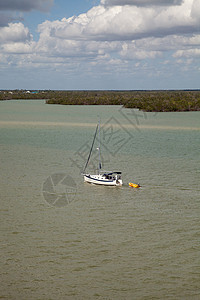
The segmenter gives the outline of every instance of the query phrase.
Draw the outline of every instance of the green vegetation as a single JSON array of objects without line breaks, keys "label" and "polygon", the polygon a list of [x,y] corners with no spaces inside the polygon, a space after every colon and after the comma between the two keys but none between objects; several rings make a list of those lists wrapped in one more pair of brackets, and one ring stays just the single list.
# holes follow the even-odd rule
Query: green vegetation
[{"label": "green vegetation", "polygon": [[45,91],[33,91],[16,90],[12,91],[0,91],[0,100],[19,99],[46,99],[47,104],[76,105],[121,105],[127,108],[137,108],[144,111],[156,112],[171,111],[200,111],[200,90],[168,91],[53,91],[49,90]]}]

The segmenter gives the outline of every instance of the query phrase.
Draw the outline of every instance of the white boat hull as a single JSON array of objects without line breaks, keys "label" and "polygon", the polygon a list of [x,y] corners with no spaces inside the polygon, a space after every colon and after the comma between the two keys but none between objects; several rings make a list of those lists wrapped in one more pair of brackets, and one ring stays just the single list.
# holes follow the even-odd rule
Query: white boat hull
[{"label": "white boat hull", "polygon": [[89,183],[98,185],[113,186],[122,186],[122,181],[121,179],[117,179],[113,178],[114,179],[110,179],[104,178],[106,177],[100,174],[96,175],[85,174],[84,177],[84,181]]}]

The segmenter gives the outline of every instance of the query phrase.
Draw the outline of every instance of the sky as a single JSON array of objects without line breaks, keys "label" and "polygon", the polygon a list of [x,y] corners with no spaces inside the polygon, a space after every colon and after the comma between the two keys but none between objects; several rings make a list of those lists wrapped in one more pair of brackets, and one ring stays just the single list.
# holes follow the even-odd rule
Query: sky
[{"label": "sky", "polygon": [[0,0],[0,89],[28,89],[86,90],[138,90],[181,89],[200,89],[200,0],[64,0]]}]

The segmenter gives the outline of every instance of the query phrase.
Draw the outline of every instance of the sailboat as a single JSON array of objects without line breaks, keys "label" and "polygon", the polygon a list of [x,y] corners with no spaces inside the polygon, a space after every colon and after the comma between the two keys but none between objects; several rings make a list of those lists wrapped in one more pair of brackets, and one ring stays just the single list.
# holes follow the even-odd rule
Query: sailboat
[{"label": "sailboat", "polygon": [[[107,172],[102,170],[101,158],[100,151],[101,142],[100,141],[100,120],[97,125],[95,133],[91,147],[87,161],[83,171],[84,181],[92,184],[108,186],[122,186],[122,173],[118,171],[113,172],[107,171]],[[99,133],[99,146],[97,149],[99,154],[98,157],[99,158],[98,163],[97,174],[91,174],[86,172],[86,169],[90,160],[90,159],[95,142],[97,135],[98,131]]]}]

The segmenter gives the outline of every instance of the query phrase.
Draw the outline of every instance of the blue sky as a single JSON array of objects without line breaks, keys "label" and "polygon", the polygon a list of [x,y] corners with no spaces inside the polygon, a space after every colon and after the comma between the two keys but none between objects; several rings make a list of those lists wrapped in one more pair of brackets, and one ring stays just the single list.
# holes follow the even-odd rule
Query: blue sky
[{"label": "blue sky", "polygon": [[0,89],[117,89],[196,89],[200,87],[200,0],[75,0],[71,1],[59,0],[7,0],[0,2]]}]

